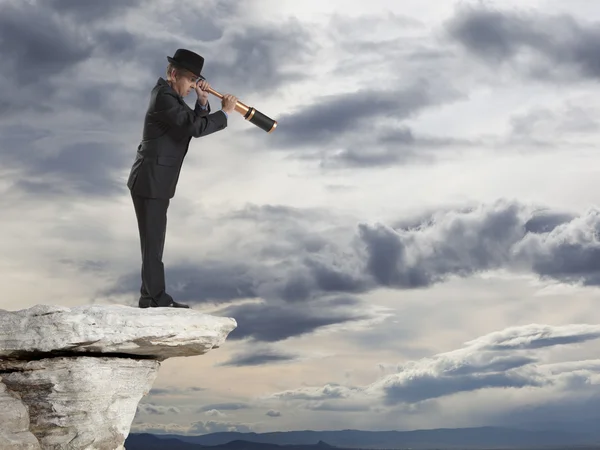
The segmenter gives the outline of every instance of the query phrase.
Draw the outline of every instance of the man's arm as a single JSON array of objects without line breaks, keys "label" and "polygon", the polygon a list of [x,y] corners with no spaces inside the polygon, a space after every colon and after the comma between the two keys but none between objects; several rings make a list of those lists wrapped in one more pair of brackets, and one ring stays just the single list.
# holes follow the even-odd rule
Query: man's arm
[{"label": "man's arm", "polygon": [[195,104],[195,108],[194,111],[197,115],[204,116],[205,116],[211,112],[210,104],[207,100],[206,106],[201,104],[199,99],[197,99]]},{"label": "man's arm", "polygon": [[[203,115],[210,113],[210,104],[208,101],[206,105],[202,105],[198,99],[195,104],[195,109],[194,111],[196,114]],[[228,118],[228,114],[224,110],[220,110],[225,114]]]},{"label": "man's arm", "polygon": [[172,94],[168,92],[161,92],[157,94],[154,111],[151,114],[152,118],[162,122],[178,130],[194,137],[198,137],[205,136],[223,129],[227,126],[227,114],[221,110],[211,114],[198,115],[195,111],[199,108],[198,104],[193,111],[180,104],[176,97]]}]

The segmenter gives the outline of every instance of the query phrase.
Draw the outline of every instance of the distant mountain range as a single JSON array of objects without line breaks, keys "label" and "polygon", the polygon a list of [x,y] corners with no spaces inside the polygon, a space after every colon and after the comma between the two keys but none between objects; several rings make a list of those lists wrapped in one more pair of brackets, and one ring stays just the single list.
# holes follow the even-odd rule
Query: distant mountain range
[{"label": "distant mountain range", "polygon": [[330,445],[324,442],[320,442],[314,445],[285,445],[267,444],[260,442],[251,442],[240,440],[235,440],[224,444],[213,446],[208,446],[186,442],[176,438],[160,438],[151,434],[133,434],[125,441],[126,450],[198,450],[202,449],[221,450],[345,450]]},{"label": "distant mountain range", "polygon": [[197,450],[201,449],[228,450],[318,450],[323,449],[352,450],[423,449],[530,449],[553,448],[557,449],[576,448],[600,449],[600,426],[599,431],[584,433],[550,430],[526,430],[513,428],[487,427],[406,431],[369,431],[351,430],[329,431],[300,431],[255,433],[222,432],[196,436],[137,434],[131,433],[125,443],[126,450]]}]

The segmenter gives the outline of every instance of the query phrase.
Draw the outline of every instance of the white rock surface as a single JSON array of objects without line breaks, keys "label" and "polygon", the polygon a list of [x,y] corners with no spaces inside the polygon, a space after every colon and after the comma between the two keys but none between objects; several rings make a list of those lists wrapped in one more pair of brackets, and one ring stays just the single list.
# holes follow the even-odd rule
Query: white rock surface
[{"label": "white rock surface", "polygon": [[131,424],[135,416],[137,406],[142,397],[148,393],[157,375],[160,362],[151,359],[137,360],[126,358],[96,357],[60,357],[27,362],[9,362],[12,372],[3,375],[3,383],[7,389],[20,396],[22,402],[29,409],[30,423],[29,430],[37,439],[42,449],[116,449],[121,446],[128,435]]},{"label": "white rock surface", "polygon": [[0,311],[0,450],[17,450],[123,450],[139,401],[150,391],[162,361],[170,357],[201,355],[222,345],[228,334],[238,325],[234,319],[211,316],[190,309],[156,308],[141,309],[124,306],[83,306],[71,308],[56,306],[38,305],[29,309],[17,311]]},{"label": "white rock surface", "polygon": [[0,376],[0,449],[7,450],[40,450],[41,448],[39,443],[35,436],[29,431],[29,417],[28,410],[19,398],[19,397],[7,390]]},{"label": "white rock surface", "polygon": [[151,356],[159,360],[171,357],[201,355],[213,348],[217,348],[225,341],[226,336],[238,325],[233,318],[217,317],[198,312],[191,309],[167,308],[149,308],[143,309],[117,305],[105,306],[81,306],[70,308],[46,305],[37,305],[32,308],[13,312],[0,310],[0,358],[23,357],[26,352],[56,352],[125,353],[129,355]]}]

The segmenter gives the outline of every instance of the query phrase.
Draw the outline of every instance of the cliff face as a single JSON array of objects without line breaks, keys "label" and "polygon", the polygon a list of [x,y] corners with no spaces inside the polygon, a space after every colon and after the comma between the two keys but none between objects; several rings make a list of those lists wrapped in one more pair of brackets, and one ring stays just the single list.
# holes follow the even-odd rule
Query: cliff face
[{"label": "cliff face", "polygon": [[201,355],[220,346],[237,324],[234,319],[210,316],[190,309],[160,308],[141,309],[123,306],[83,306],[72,308],[38,305],[32,308],[14,312],[0,310],[0,448],[4,450],[39,449],[71,449],[122,450],[139,402],[149,391],[157,375],[161,361],[171,357]]}]

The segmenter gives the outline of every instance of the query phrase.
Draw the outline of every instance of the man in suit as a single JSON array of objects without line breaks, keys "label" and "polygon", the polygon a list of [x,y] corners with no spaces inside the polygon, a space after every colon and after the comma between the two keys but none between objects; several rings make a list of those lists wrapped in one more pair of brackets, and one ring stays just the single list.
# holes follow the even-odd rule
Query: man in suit
[{"label": "man in suit", "polygon": [[[176,302],[166,291],[164,266],[162,261],[167,221],[167,211],[170,201],[174,196],[182,165],[192,137],[198,138],[225,129],[227,125],[228,114],[234,110],[238,98],[228,94],[223,97],[221,110],[211,113],[207,91],[210,86],[201,74],[204,62],[203,57],[187,49],[178,49],[172,57],[168,57],[167,80],[159,77],[151,93],[143,127],[143,135],[127,182],[132,198],[138,225],[142,258],[140,298],[138,303],[140,308],[153,307],[170,307],[189,308],[189,306]],[[182,98],[189,94],[193,88],[196,92],[197,98],[193,111]]]}]

